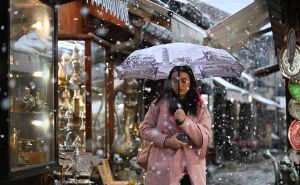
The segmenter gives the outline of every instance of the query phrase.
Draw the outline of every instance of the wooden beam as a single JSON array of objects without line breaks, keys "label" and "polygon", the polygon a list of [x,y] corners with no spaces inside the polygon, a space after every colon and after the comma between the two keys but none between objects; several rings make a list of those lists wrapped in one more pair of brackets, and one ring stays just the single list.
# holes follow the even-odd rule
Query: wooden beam
[{"label": "wooden beam", "polygon": [[80,12],[80,11],[82,7],[82,1],[75,1],[59,6],[58,15],[58,33],[63,33],[78,34],[83,33],[83,17]]},{"label": "wooden beam", "polygon": [[95,42],[96,42],[103,46],[107,47],[111,47],[111,44],[107,41],[97,36],[93,33],[89,32],[87,35],[91,36]]},{"label": "wooden beam", "polygon": [[133,14],[137,15],[142,18],[150,20],[152,15],[152,14],[149,13],[140,9],[140,8],[130,5],[128,7],[128,11]]},{"label": "wooden beam", "polygon": [[135,5],[142,8],[143,9],[148,11],[149,13],[154,14],[156,12],[168,17],[169,17],[170,11],[167,9],[155,3],[150,1],[151,0],[135,0]]},{"label": "wooden beam", "polygon": [[118,43],[111,46],[108,51],[107,53],[110,55],[115,54],[113,53],[119,52],[123,50],[132,49],[132,50],[138,47],[142,41],[142,26],[138,27],[134,27],[137,29],[135,29],[134,38],[130,39],[127,41],[122,42],[118,44]]},{"label": "wooden beam", "polygon": [[[86,103],[85,101],[86,115],[85,125],[86,131],[86,151],[89,152],[93,152],[92,149],[92,142],[89,142],[93,140],[92,133],[92,110],[91,93],[86,93]],[[92,77],[91,54],[92,56],[91,49],[91,41],[89,40],[87,41],[85,41],[85,69],[87,76],[87,82],[85,83],[86,87],[86,92],[92,92]]]},{"label": "wooden beam", "polygon": [[156,24],[158,24],[162,26],[170,29],[171,27],[171,22],[170,18],[169,20],[163,17],[159,17],[145,11],[137,7],[130,5],[132,6],[127,6],[129,7],[128,10],[130,13],[137,15],[142,18],[146,22],[152,22]]},{"label": "wooden beam", "polygon": [[97,36],[93,33],[90,32],[86,34],[76,34],[62,33],[58,34],[58,39],[61,40],[92,40],[101,45],[105,47],[110,48],[111,46],[111,44],[107,41]]},{"label": "wooden beam", "polygon": [[255,71],[254,69],[254,75],[258,77],[263,77],[276,72],[280,70],[279,68],[279,64],[274,64],[276,65],[271,65],[256,69]]},{"label": "wooden beam", "polygon": [[[106,78],[106,85],[107,83],[106,89],[106,93],[107,107],[105,115],[108,115],[108,120],[106,117],[106,123],[107,129],[106,136],[108,140],[107,144],[109,149],[113,142],[114,136],[114,95],[114,78],[113,76],[114,62],[113,60],[109,60],[107,61],[108,67],[108,72]],[[108,110],[108,114],[107,112]],[[109,150],[108,152],[110,152]]]}]

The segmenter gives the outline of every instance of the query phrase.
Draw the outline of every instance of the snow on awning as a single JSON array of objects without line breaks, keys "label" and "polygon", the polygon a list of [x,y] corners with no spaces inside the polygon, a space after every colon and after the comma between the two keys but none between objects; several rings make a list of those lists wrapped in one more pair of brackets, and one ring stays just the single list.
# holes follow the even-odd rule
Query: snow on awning
[{"label": "snow on awning", "polygon": [[224,87],[226,91],[226,96],[224,97],[228,100],[234,101],[232,100],[238,101],[242,103],[248,103],[254,100],[261,103],[268,105],[270,105],[271,106],[266,108],[268,109],[272,109],[275,107],[282,109],[284,108],[283,106],[276,102],[270,99],[264,97],[259,94],[255,93],[250,93],[249,91],[234,85],[231,83],[220,77],[213,77],[213,81]]},{"label": "snow on awning", "polygon": [[241,78],[246,80],[246,82],[250,83],[255,81],[253,77],[249,74],[244,71],[241,73]]},{"label": "snow on awning", "polygon": [[224,87],[226,91],[226,95],[225,98],[232,101],[233,100],[239,101],[240,102],[245,103],[249,102],[248,96],[249,98],[249,92],[246,90],[232,84],[224,79],[220,77],[213,77],[213,81]]},{"label": "snow on awning", "polygon": [[135,6],[144,10],[153,15],[157,15],[157,13],[158,13],[164,16],[169,17],[171,11],[161,5],[158,4],[150,1],[151,0],[128,0],[129,3],[134,5]]},{"label": "snow on awning", "polygon": [[276,99],[277,101],[280,105],[282,109],[286,109],[286,97],[284,96],[277,96]]},{"label": "snow on awning", "polygon": [[264,104],[274,106],[272,107],[282,108],[282,106],[278,103],[270,99],[268,99],[256,93],[252,93],[251,96],[253,99]]},{"label": "snow on awning", "polygon": [[171,41],[172,38],[171,33],[172,35],[171,31],[164,27],[157,24],[155,24],[151,22],[148,23],[147,23],[143,26],[143,30],[154,36],[159,39],[167,41]]},{"label": "snow on awning", "polygon": [[207,38],[207,34],[206,31],[179,15],[172,11],[167,8],[155,3],[148,0],[128,0],[128,2],[146,11],[151,14],[155,15],[159,14],[166,17],[166,21],[169,17],[171,21],[172,41],[173,42],[186,42],[198,44],[202,44],[204,40],[204,38]]},{"label": "snow on awning", "polygon": [[213,45],[220,46],[228,50],[233,52],[240,48],[243,45],[252,38],[260,35],[265,33],[270,29],[263,30],[259,30],[269,22],[269,17],[266,2],[257,0],[252,3],[240,11],[227,18],[223,21],[213,26],[207,30],[209,42]]}]

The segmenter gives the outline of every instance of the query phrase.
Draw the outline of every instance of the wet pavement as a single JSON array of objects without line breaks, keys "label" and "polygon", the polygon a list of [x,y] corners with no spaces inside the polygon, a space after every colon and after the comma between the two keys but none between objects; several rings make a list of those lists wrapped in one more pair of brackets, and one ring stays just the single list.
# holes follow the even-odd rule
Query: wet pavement
[{"label": "wet pavement", "polygon": [[[226,161],[222,163],[223,164],[218,166],[214,165],[208,165],[208,169],[212,175],[207,180],[207,185],[275,185],[275,174],[273,166],[270,160],[268,160],[259,155],[256,159],[250,162],[244,163],[246,162],[232,161]],[[275,157],[279,159],[280,159],[280,156]]]}]

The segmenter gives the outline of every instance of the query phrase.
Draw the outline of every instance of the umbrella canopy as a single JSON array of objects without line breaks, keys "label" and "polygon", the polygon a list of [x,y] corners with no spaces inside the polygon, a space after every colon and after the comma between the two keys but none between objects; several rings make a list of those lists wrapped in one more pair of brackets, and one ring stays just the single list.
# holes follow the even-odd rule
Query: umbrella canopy
[{"label": "umbrella canopy", "polygon": [[133,78],[157,80],[160,79],[165,79],[168,77],[169,73],[174,66],[180,66],[187,65],[192,68],[196,78],[219,77],[239,77],[244,69],[244,68],[233,56],[223,49],[217,49],[201,45],[186,43],[172,43],[168,44],[159,45],[144,49],[133,51],[119,66],[115,67],[120,79],[129,79]]}]

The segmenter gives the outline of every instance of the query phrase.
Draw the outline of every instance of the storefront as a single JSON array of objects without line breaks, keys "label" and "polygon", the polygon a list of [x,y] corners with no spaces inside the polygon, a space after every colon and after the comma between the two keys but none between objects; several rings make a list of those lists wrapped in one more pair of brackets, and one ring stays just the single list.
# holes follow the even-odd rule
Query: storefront
[{"label": "storefront", "polygon": [[57,87],[53,80],[56,76],[57,62],[56,64],[57,16],[57,10],[54,5],[46,1],[31,0],[23,1],[12,0],[2,2],[0,10],[1,14],[1,41],[0,66],[1,74],[0,91],[1,95],[0,99],[1,105],[0,118],[1,122],[0,133],[0,154],[2,158],[0,173],[1,184],[16,184],[22,182],[30,184],[46,181],[48,180],[41,175],[49,173],[58,167],[58,155],[56,147],[56,129],[57,123],[56,118],[57,102],[56,91]]},{"label": "storefront", "polygon": [[[92,174],[92,170],[96,170],[94,179],[99,179],[99,173],[96,168],[103,158],[109,158],[112,164],[112,169],[126,175],[124,164],[129,165],[130,161],[136,154],[139,146],[138,135],[138,125],[144,115],[142,94],[143,81],[120,81],[114,72],[114,66],[121,62],[129,53],[138,48],[152,45],[158,42],[164,43],[171,41],[170,23],[159,15],[151,11],[151,5],[142,8],[134,4],[127,5],[127,1],[122,1],[124,6],[112,6],[109,12],[104,9],[111,4],[98,4],[93,1],[58,1],[62,4],[51,1],[48,5],[45,1],[30,0],[23,2],[13,0],[1,6],[1,34],[1,82],[1,122],[6,123],[1,126],[1,141],[0,154],[8,159],[1,166],[1,178],[5,183],[10,179],[28,180],[37,184],[47,184],[55,179],[61,181],[67,181],[71,179],[89,179]],[[121,177],[137,179],[137,174]],[[128,5],[131,13],[129,18],[127,10]],[[36,183],[36,174],[41,179]],[[120,154],[122,158],[115,158],[116,154]],[[142,33],[145,38],[141,41]],[[121,159],[130,159],[122,162]],[[130,172],[138,171],[142,169],[137,169]],[[164,8],[159,9],[168,12]],[[165,26],[159,26],[157,22]],[[117,169],[121,165],[123,169]]]},{"label": "storefront", "polygon": [[[144,80],[119,80],[114,71],[114,67],[120,63],[129,53],[136,49],[151,46],[158,43],[179,42],[209,43],[219,45],[218,40],[233,50],[235,41],[226,42],[219,39],[222,25],[216,26],[206,32],[175,13],[150,1],[137,0],[135,4],[124,1],[121,7],[114,6],[109,12],[104,9],[110,4],[96,4],[96,1],[58,1],[65,4],[55,5],[48,4],[44,1],[30,0],[23,2],[12,0],[1,5],[1,27],[1,62],[0,74],[1,78],[1,109],[0,117],[2,125],[0,129],[0,154],[8,159],[1,166],[0,170],[1,179],[26,179],[40,174],[41,179],[48,179],[44,176],[55,171],[52,177],[59,181],[67,180],[75,175],[69,168],[76,158],[83,164],[76,169],[79,178],[88,179],[93,175],[92,171],[100,164],[103,158],[110,159],[112,171],[118,173],[119,180],[138,179],[141,169],[135,166],[133,170],[128,171],[128,168],[134,161],[140,142],[138,134],[138,127],[143,118],[145,112],[143,95]],[[253,123],[259,121],[245,115],[239,115],[238,109],[245,109],[240,112],[254,111],[253,107],[249,106],[249,94],[253,101],[272,107],[279,106],[274,102],[227,83],[217,78],[214,81],[225,88],[226,94],[219,93],[226,102],[226,106],[219,108],[225,111],[220,114],[229,115],[220,121],[231,122],[227,126],[230,132],[225,134],[234,138],[232,127],[242,124],[251,127]],[[259,7],[259,16],[263,16],[263,20],[255,23],[254,27],[261,26],[267,18],[265,6],[255,0]],[[243,42],[257,34],[253,28],[250,35],[243,35]],[[229,21],[233,27],[237,24],[234,17]],[[94,172],[98,176],[92,178],[99,179],[98,171]],[[189,33],[185,37],[181,37],[182,33]],[[128,6],[129,13],[123,9]]]}]

